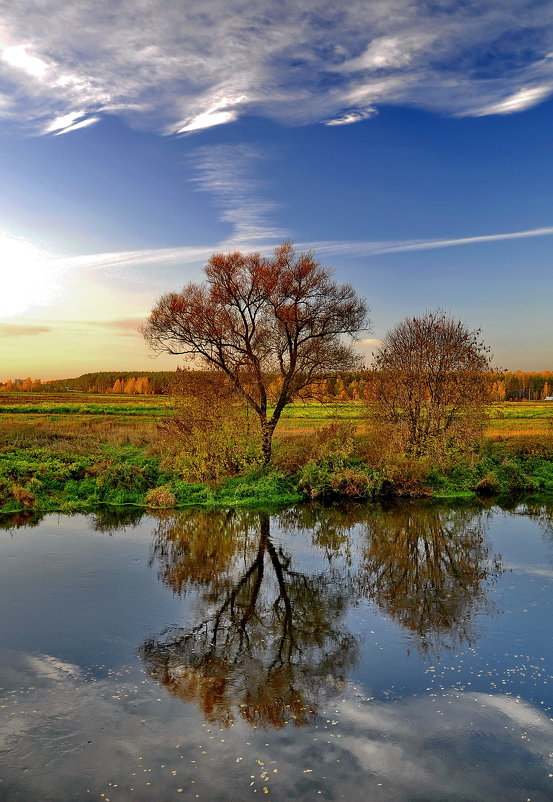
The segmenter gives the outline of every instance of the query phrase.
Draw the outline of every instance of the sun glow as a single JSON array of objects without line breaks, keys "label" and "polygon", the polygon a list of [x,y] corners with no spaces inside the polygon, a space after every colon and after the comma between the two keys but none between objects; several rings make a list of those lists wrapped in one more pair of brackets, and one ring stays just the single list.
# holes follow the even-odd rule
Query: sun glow
[{"label": "sun glow", "polygon": [[28,241],[0,231],[0,263],[3,269],[2,290],[0,294],[0,318],[12,317],[25,311],[34,306],[47,304],[61,291],[58,281],[60,268],[49,255]]}]

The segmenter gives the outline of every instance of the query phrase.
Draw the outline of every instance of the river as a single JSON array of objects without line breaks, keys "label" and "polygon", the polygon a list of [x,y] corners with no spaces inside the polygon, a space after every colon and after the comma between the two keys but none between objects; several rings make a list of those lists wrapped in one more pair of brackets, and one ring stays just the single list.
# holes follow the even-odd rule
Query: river
[{"label": "river", "polygon": [[268,800],[392,800],[396,802],[506,800],[539,802],[553,799],[553,503],[520,499],[507,505],[415,503],[390,506],[327,507],[304,505],[277,512],[188,510],[145,514],[137,510],[101,510],[91,515],[4,518],[0,523],[0,795],[1,802],[66,802],[80,800],[165,802],[178,799],[234,802],[261,797]]}]

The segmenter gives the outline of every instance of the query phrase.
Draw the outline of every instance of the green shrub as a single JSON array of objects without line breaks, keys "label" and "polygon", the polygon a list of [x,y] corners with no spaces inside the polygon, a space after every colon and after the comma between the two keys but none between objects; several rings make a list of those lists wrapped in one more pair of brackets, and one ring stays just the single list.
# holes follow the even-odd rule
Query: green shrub
[{"label": "green shrub", "polygon": [[375,493],[378,488],[378,483],[375,474],[369,471],[368,467],[339,466],[335,467],[329,462],[321,464],[310,462],[301,469],[298,478],[298,486],[302,493],[310,499],[327,498],[335,496],[345,496],[351,498],[365,498]]},{"label": "green shrub", "polygon": [[501,484],[495,472],[490,471],[478,481],[475,487],[475,491],[480,495],[488,496],[489,495],[494,495],[500,492],[501,488]]},{"label": "green shrub", "polygon": [[214,492],[212,497],[213,503],[220,504],[227,503],[231,506],[266,505],[273,505],[288,504],[296,502],[301,498],[290,479],[275,471],[263,471],[228,480]]},{"label": "green shrub", "polygon": [[533,491],[537,489],[537,485],[532,478],[525,473],[520,463],[514,460],[504,460],[499,467],[499,473],[502,489],[508,492]]},{"label": "green shrub", "polygon": [[100,493],[109,494],[121,491],[135,493],[147,490],[147,479],[142,470],[137,466],[125,463],[105,463],[95,466],[93,473],[97,473],[96,483],[96,487]]},{"label": "green shrub", "polygon": [[189,483],[179,479],[174,479],[170,485],[170,490],[175,494],[178,504],[182,505],[189,504],[203,504],[209,501],[210,495],[210,491],[205,485]]}]

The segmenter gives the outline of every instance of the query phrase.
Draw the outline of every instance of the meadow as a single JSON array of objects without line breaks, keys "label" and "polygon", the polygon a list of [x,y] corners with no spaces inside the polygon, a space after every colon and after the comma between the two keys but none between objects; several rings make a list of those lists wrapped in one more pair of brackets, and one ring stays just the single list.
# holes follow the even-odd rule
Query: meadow
[{"label": "meadow", "polygon": [[[306,495],[313,498],[332,494],[333,488],[348,495],[369,495],[384,483],[401,494],[465,495],[488,483],[490,491],[553,490],[553,402],[533,401],[495,403],[489,407],[485,452],[469,465],[462,461],[444,474],[422,464],[413,467],[400,460],[385,470],[363,466],[363,484],[357,484],[360,460],[354,453],[338,458],[331,453],[310,450],[310,444],[331,424],[346,425],[360,442],[374,429],[370,408],[361,403],[295,404],[286,408],[275,435],[276,473],[257,472],[218,483],[196,484],[184,481],[165,465],[159,448],[160,426],[171,414],[174,402],[170,396],[63,393],[7,393],[0,396],[0,512],[34,508],[75,510],[100,504],[131,504],[165,506],[201,503],[234,506],[252,503],[290,502]],[[301,460],[311,463],[300,482]],[[306,457],[291,457],[295,450]]]}]

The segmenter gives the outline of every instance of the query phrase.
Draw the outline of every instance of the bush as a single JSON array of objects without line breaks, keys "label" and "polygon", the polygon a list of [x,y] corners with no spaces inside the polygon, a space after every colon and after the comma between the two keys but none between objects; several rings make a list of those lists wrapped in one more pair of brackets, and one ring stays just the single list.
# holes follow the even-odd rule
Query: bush
[{"label": "bush", "polygon": [[495,472],[491,471],[486,474],[475,486],[475,491],[480,495],[486,496],[498,494],[501,489],[501,484]]},{"label": "bush", "polygon": [[365,498],[375,492],[378,486],[375,476],[365,467],[334,467],[327,463],[322,465],[310,462],[302,468],[299,474],[298,486],[302,493],[311,499],[328,498],[335,496],[346,496],[350,498]]},{"label": "bush", "polygon": [[201,484],[193,484],[178,479],[171,482],[171,491],[174,493],[179,504],[205,504],[209,499],[210,492],[206,486]]},{"label": "bush", "polygon": [[400,454],[386,464],[383,469],[383,474],[380,492],[384,494],[415,497],[432,495],[432,491],[429,484],[430,464],[427,458],[411,458]]},{"label": "bush", "polygon": [[215,504],[227,503],[232,506],[265,505],[272,505],[289,504],[299,501],[300,497],[291,481],[278,472],[262,470],[245,476],[228,480],[211,495]]},{"label": "bush", "polygon": [[502,488],[509,492],[532,491],[538,489],[533,479],[526,474],[520,464],[514,460],[506,460],[499,466],[499,474],[501,478]]},{"label": "bush", "polygon": [[293,475],[302,471],[309,463],[320,464],[330,463],[334,466],[343,466],[355,458],[356,446],[355,424],[348,422],[334,422],[317,430],[312,433],[295,437],[293,441],[280,446],[276,451],[273,463],[277,469],[288,475]]},{"label": "bush", "polygon": [[36,498],[34,494],[26,488],[18,486],[12,486],[11,489],[11,494],[18,503],[24,507],[31,507],[35,504]]},{"label": "bush", "polygon": [[100,493],[109,494],[116,491],[127,491],[133,493],[143,491],[147,489],[147,480],[141,468],[137,466],[125,463],[100,463],[88,472],[96,475],[96,486]]},{"label": "bush", "polygon": [[225,397],[203,397],[197,398],[186,398],[180,403],[172,417],[159,427],[160,439],[157,447],[161,454],[163,467],[177,471],[183,479],[194,481],[209,481],[240,474],[258,464],[260,460],[260,442],[258,428],[248,415],[243,405]]},{"label": "bush", "polygon": [[175,494],[166,487],[162,486],[149,490],[145,498],[146,504],[150,507],[160,507],[167,508],[176,506],[177,500]]}]

